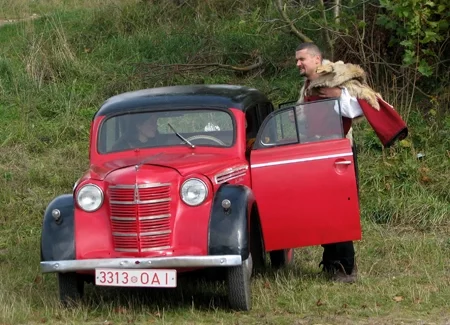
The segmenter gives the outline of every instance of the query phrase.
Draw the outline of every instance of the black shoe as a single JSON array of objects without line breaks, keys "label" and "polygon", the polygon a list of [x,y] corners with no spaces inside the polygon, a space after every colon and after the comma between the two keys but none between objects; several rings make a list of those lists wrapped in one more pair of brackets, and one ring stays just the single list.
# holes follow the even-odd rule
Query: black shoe
[{"label": "black shoe", "polygon": [[339,261],[334,261],[333,263],[327,264],[323,262],[320,263],[319,266],[323,265],[323,270],[321,271],[325,272],[329,275],[331,280],[336,282],[343,283],[355,283],[357,280],[357,265],[355,264],[353,269],[351,273],[349,275],[345,270],[345,269]]}]

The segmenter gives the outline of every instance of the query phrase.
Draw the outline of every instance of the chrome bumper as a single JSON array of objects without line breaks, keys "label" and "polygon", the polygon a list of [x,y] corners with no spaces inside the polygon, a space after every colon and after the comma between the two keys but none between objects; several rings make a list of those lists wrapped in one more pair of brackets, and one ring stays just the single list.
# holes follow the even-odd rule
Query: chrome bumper
[{"label": "chrome bumper", "polygon": [[187,256],[169,257],[147,258],[123,258],[101,259],[68,260],[56,261],[44,261],[40,263],[42,273],[61,272],[70,272],[86,270],[93,270],[97,268],[130,269],[174,268],[207,267],[225,267],[241,265],[242,261],[241,255],[209,255],[207,256]]}]

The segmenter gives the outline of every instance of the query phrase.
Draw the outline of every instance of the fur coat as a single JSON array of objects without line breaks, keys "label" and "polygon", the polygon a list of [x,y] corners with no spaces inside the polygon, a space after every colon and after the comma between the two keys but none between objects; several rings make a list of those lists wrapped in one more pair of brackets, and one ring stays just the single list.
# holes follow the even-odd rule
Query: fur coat
[{"label": "fur coat", "polygon": [[[351,96],[356,98],[363,112],[364,117],[366,118],[380,140],[385,147],[389,147],[396,141],[404,139],[408,134],[408,130],[407,126],[400,116],[391,105],[382,99],[381,95],[368,86],[365,72],[360,66],[352,64],[346,64],[341,61],[335,62],[324,60],[321,66],[318,67],[316,71],[320,76],[308,83],[305,83],[300,92],[300,97],[297,103],[302,103],[318,96],[320,88],[327,87],[327,88],[334,87],[346,88]],[[346,136],[351,139],[352,135],[351,121],[349,131]],[[361,120],[359,118],[353,120]]]},{"label": "fur coat", "polygon": [[319,74],[318,78],[310,82],[307,88],[305,83],[300,92],[300,96],[298,102],[303,102],[305,96],[312,96],[317,95],[317,89],[323,87],[346,87],[350,95],[357,98],[366,100],[373,108],[379,110],[379,104],[377,99],[382,97],[368,86],[365,71],[359,66],[354,64],[344,63],[342,61],[332,62],[324,60],[322,65],[315,70]]}]

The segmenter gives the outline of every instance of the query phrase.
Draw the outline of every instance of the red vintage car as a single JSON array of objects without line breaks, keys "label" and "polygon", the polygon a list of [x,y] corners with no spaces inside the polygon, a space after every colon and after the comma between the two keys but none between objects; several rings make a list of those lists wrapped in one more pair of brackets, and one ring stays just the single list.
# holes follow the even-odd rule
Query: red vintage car
[{"label": "red vintage car", "polygon": [[[41,271],[58,273],[60,301],[65,304],[83,297],[84,283],[90,279],[95,285],[134,287],[177,287],[177,276],[182,272],[219,267],[226,268],[229,303],[233,309],[248,311],[251,307],[251,274],[254,267],[264,267],[268,252],[272,266],[279,267],[289,264],[293,257],[293,248],[360,239],[361,232],[355,158],[350,141],[343,136],[339,102],[334,99],[275,109],[266,96],[258,90],[241,86],[221,85],[195,85],[166,87],[129,92],[109,98],[96,113],[91,124],[89,157],[91,166],[76,183],[72,193],[56,197],[47,207],[43,222],[41,246]],[[325,123],[309,123],[301,112],[309,108],[323,119]]]}]

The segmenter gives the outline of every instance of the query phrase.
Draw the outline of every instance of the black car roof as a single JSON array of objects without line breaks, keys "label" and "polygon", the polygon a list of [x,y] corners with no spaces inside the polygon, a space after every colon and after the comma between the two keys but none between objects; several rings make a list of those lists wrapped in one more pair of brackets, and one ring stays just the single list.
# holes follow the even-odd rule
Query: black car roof
[{"label": "black car roof", "polygon": [[146,89],[124,93],[111,97],[105,101],[95,115],[95,116],[107,115],[125,112],[130,112],[144,109],[147,110],[168,109],[211,108],[215,107],[220,108],[233,108],[240,109],[244,111],[254,102],[267,102],[269,101],[263,93],[256,89],[244,86],[228,85],[191,85],[189,86],[174,86]]}]

